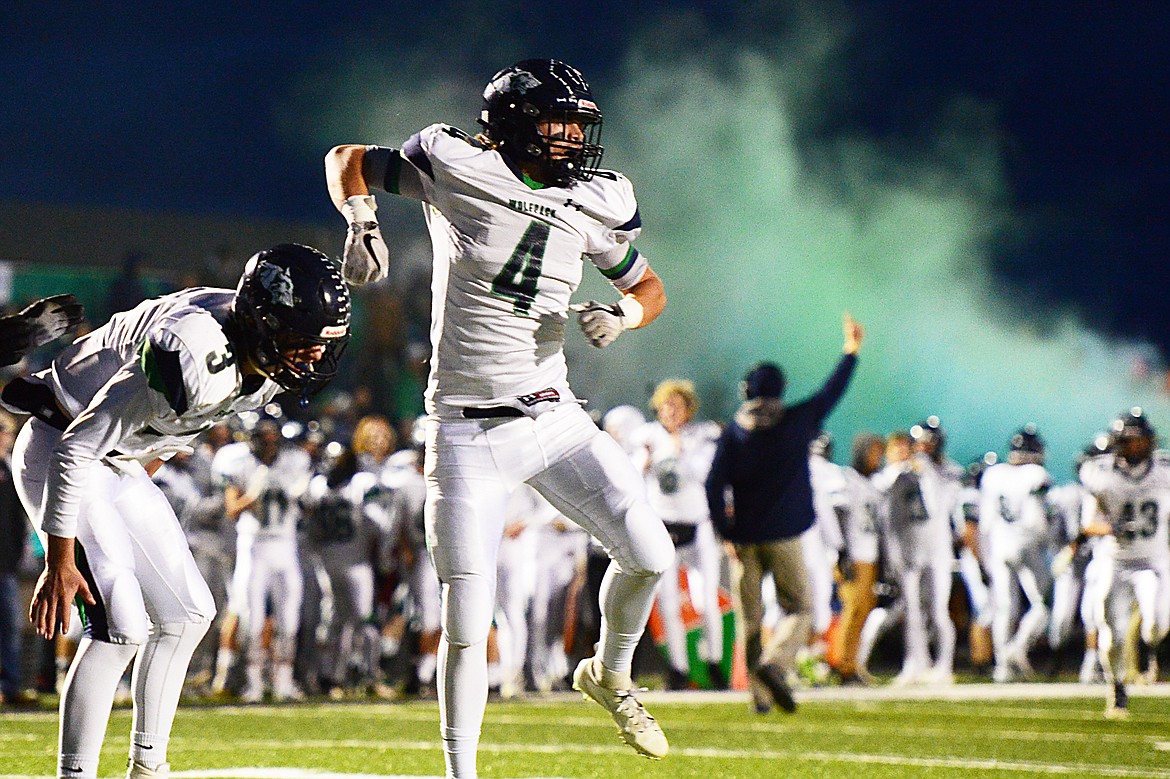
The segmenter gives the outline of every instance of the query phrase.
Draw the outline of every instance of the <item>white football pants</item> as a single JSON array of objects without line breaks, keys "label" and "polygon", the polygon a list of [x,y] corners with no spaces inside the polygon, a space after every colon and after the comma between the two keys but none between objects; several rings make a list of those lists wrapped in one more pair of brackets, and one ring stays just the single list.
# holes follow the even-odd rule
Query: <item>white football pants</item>
[{"label": "white football pants", "polygon": [[[134,671],[132,759],[157,764],[165,762],[169,735],[190,658],[216,612],[212,594],[200,574],[173,509],[142,467],[133,463],[119,470],[98,461],[91,466],[79,516],[77,535],[79,565],[97,603],[84,609],[85,640],[72,664],[62,696],[58,770],[79,777],[94,776],[116,687],[129,661],[139,655]],[[21,429],[13,448],[13,468],[18,495],[44,546],[48,540],[41,529],[48,464],[61,432],[34,418]]]},{"label": "white football pants", "polygon": [[652,605],[656,583],[674,559],[673,547],[663,524],[646,502],[642,480],[623,449],[607,434],[601,432],[581,407],[573,403],[531,418],[428,420],[424,473],[428,484],[425,514],[428,547],[441,583],[443,633],[440,645],[438,679],[441,728],[448,776],[464,779],[476,776],[475,755],[487,697],[486,643],[494,611],[496,561],[509,493],[526,481],[561,512],[594,535],[612,559],[601,588],[602,623],[599,656],[604,667],[619,673],[629,673],[633,652],[644,629]]}]

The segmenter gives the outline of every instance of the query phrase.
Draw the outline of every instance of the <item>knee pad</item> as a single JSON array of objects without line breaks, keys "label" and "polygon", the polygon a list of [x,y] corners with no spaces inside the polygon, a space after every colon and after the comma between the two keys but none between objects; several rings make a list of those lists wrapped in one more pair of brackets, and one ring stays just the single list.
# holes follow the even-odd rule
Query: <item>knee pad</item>
[{"label": "knee pad", "polygon": [[183,643],[191,643],[198,644],[209,629],[211,621],[200,621],[198,622],[167,622],[156,625],[152,638],[165,638],[174,639]]},{"label": "knee pad", "polygon": [[467,647],[487,641],[493,618],[492,590],[489,583],[480,576],[473,574],[463,574],[443,583],[443,628],[449,644],[458,647]]},{"label": "knee pad", "polygon": [[629,532],[625,543],[619,548],[611,550],[612,557],[626,574],[658,578],[675,563],[675,549],[663,522],[644,500],[633,503],[627,511],[625,525]]}]

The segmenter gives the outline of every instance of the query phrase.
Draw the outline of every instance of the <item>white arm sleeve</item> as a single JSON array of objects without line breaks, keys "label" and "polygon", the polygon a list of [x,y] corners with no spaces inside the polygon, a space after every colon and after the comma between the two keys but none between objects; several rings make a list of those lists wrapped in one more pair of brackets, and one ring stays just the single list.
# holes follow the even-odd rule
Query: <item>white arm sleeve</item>
[{"label": "white arm sleeve", "polygon": [[90,404],[67,428],[50,457],[46,489],[46,501],[42,529],[50,535],[73,538],[76,534],[78,511],[87,485],[89,469],[98,461],[114,450],[125,436],[146,426],[159,415],[160,409],[155,409],[155,403],[166,405],[163,397],[152,389],[135,361],[126,365],[96,394]]}]

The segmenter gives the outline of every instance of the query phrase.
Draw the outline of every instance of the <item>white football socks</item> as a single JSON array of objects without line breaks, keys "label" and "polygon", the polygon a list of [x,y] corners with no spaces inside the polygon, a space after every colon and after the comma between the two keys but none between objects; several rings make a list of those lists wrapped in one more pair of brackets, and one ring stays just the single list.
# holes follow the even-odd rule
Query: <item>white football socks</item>
[{"label": "white football socks", "polygon": [[653,604],[658,577],[623,573],[616,563],[611,563],[604,576],[600,590],[600,602],[602,617],[600,641],[598,655],[605,669],[629,676],[631,671],[634,652],[644,630]]},{"label": "white football socks", "polygon": [[209,627],[209,623],[164,623],[155,627],[139,655],[134,670],[134,720],[130,751],[130,757],[145,767],[153,769],[167,762],[167,747],[187,669],[192,654]]},{"label": "white football socks", "polygon": [[60,710],[58,776],[73,779],[92,779],[96,776],[100,753],[116,689],[126,669],[139,647],[132,644],[116,644],[82,638],[63,685]]}]

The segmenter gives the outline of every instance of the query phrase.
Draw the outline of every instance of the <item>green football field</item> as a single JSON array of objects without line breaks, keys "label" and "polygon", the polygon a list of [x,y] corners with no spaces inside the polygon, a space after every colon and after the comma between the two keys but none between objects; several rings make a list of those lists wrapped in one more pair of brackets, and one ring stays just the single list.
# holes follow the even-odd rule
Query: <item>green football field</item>
[{"label": "green football field", "polygon": [[[571,696],[489,703],[480,750],[480,772],[483,777],[852,777],[1170,777],[1170,698],[1164,685],[1134,690],[1129,721],[1105,721],[1101,692],[1071,685],[960,685],[945,692],[952,700],[926,699],[923,692],[817,690],[803,694],[797,715],[749,713],[745,695],[730,693],[649,693],[644,698],[670,738],[671,754],[663,761],[644,760],[618,741],[615,728],[600,707]],[[185,706],[179,711],[170,750],[174,779],[302,779],[442,776],[443,762],[437,735],[437,706],[433,701],[390,704],[309,704],[274,706]],[[56,714],[52,711],[0,714],[0,778],[51,777],[55,766]],[[114,710],[102,757],[102,777],[124,776],[130,718],[129,709]]]}]

